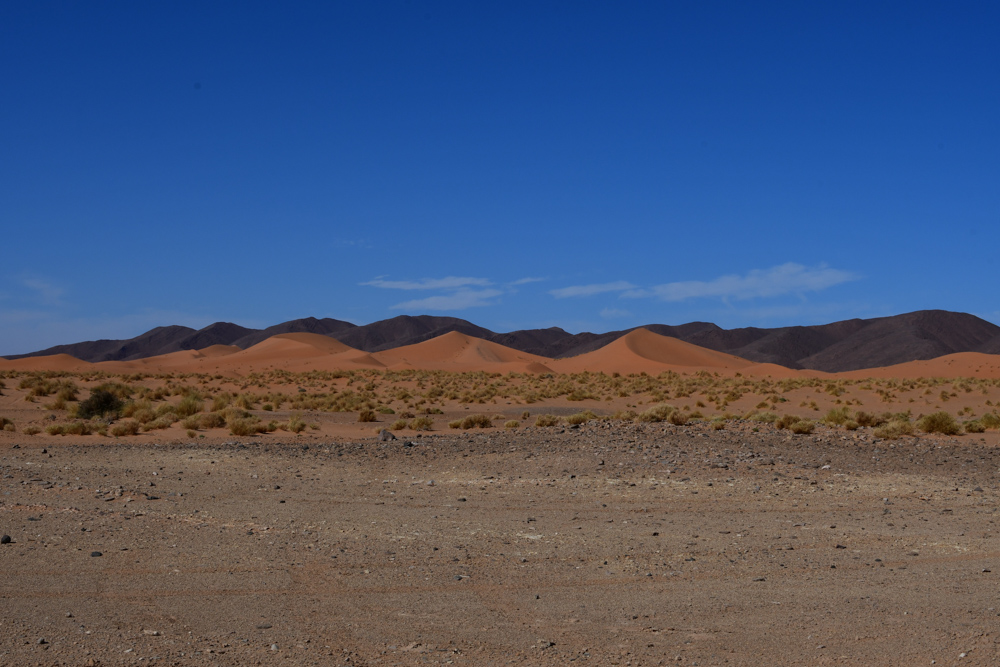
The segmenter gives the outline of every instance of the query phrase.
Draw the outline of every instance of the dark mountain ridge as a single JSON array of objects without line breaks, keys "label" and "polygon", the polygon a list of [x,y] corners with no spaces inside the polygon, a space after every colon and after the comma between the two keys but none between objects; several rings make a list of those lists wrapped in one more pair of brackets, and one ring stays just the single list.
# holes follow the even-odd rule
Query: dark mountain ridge
[{"label": "dark mountain ridge", "polygon": [[[864,369],[938,357],[957,352],[1000,353],[1000,327],[970,314],[938,310],[928,310],[880,318],[846,320],[822,325],[761,328],[723,329],[712,323],[696,322],[679,325],[652,324],[644,326],[653,332],[754,361],[833,372]],[[64,353],[89,362],[138,359],[186,349],[202,349],[215,344],[234,345],[244,349],[280,333],[307,332],[330,336],[356,349],[373,352],[419,343],[453,331],[495,342],[521,351],[553,358],[569,357],[600,349],[633,329],[596,334],[588,332],[571,334],[557,327],[496,333],[460,318],[404,315],[360,326],[340,320],[308,318],[289,321],[259,331],[220,321],[199,330],[181,326],[158,327],[132,339],[91,341],[57,346],[33,353],[5,357],[13,359]]]}]

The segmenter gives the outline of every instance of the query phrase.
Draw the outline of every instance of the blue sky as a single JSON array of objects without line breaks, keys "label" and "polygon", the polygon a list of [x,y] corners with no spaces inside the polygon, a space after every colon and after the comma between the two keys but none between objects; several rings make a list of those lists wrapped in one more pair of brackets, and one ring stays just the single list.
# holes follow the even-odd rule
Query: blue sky
[{"label": "blue sky", "polygon": [[995,3],[609,2],[453,3],[417,2],[54,2],[4,3],[0,11],[0,227],[0,355],[88,339],[131,337],[160,324],[202,326],[221,319],[257,328],[306,315],[363,323],[403,314],[457,315],[498,331],[551,326],[600,332],[648,323],[712,321],[726,327],[810,324],[936,308],[965,311],[1000,323],[995,277],[1000,236],[1000,14]]}]

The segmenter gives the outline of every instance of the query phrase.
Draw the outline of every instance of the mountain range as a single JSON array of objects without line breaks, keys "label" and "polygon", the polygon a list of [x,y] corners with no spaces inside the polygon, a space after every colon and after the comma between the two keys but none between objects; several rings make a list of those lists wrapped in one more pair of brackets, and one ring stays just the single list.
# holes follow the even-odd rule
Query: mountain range
[{"label": "mountain range", "polygon": [[[958,352],[1000,353],[1000,327],[970,314],[938,310],[925,310],[900,315],[868,319],[853,319],[821,325],[780,327],[724,329],[712,323],[696,322],[674,326],[661,324],[643,325],[650,331],[702,347],[760,363],[773,363],[790,368],[842,372],[930,359]],[[572,334],[558,327],[498,333],[459,318],[405,315],[360,326],[334,319],[305,318],[293,320],[262,329],[253,329],[226,322],[217,322],[199,330],[177,325],[158,327],[131,339],[90,341],[61,345],[28,354],[6,356],[9,360],[64,353],[88,362],[136,360],[183,350],[198,350],[214,345],[231,345],[246,349],[277,334],[311,333],[329,336],[350,347],[367,352],[378,352],[423,342],[454,331],[542,357],[567,358],[600,349],[634,330]]]}]

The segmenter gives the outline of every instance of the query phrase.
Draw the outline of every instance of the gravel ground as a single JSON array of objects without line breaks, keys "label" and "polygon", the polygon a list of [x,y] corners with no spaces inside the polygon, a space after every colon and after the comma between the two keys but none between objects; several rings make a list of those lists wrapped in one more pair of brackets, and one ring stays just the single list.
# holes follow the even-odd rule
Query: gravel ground
[{"label": "gravel ground", "polygon": [[738,420],[719,432],[706,425],[592,423],[584,426],[435,433],[407,439],[283,444],[252,439],[224,443],[50,444],[5,441],[0,448],[0,534],[11,536],[0,548],[0,665],[280,664],[327,665],[457,664],[730,665],[995,664],[998,625],[997,450],[969,436],[878,441],[868,433],[827,430],[799,436]]}]

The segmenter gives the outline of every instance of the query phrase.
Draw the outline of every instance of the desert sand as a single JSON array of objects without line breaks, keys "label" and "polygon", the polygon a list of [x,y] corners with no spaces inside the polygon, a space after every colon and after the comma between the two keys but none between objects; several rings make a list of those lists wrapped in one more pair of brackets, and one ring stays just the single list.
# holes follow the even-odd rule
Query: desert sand
[{"label": "desert sand", "polygon": [[[285,664],[351,665],[436,664],[755,665],[994,664],[999,616],[993,579],[1000,571],[996,518],[1000,433],[994,428],[950,436],[919,431],[893,439],[824,419],[834,414],[949,412],[958,424],[985,419],[1000,401],[1000,366],[992,356],[964,354],[859,373],[828,374],[760,365],[639,330],[607,347],[574,359],[550,360],[457,334],[371,355],[311,333],[278,335],[246,350],[220,346],[137,361],[88,364],[64,356],[1,362],[0,416],[11,423],[0,434],[0,533],[10,537],[0,548],[0,665]],[[137,434],[114,438],[105,420],[89,420],[90,435],[57,434],[91,390],[110,381],[126,385],[149,412]],[[261,432],[235,436],[227,425],[203,426],[197,421],[210,413],[257,423]],[[802,416],[812,429],[799,435],[768,422],[766,414]],[[635,415],[666,403],[684,418],[650,423]],[[461,429],[461,419],[479,413],[491,428]],[[176,415],[185,400],[199,408],[190,418]],[[534,426],[539,415],[551,415],[555,426]],[[413,430],[417,417],[429,420],[429,430]],[[141,410],[114,423],[143,419]]]}]

